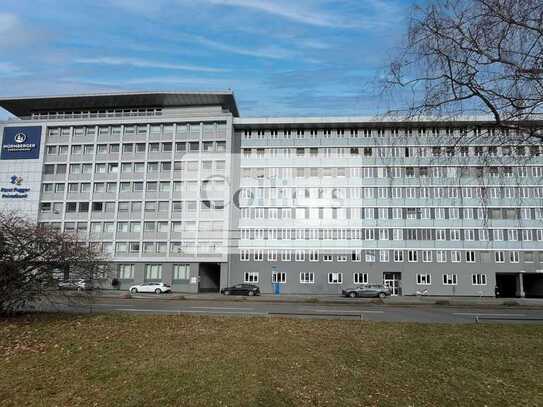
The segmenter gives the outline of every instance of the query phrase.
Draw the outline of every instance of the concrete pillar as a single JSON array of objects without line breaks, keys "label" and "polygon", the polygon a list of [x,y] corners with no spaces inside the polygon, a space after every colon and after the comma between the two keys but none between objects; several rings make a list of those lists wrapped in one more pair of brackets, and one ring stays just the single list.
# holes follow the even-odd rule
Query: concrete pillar
[{"label": "concrete pillar", "polygon": [[524,275],[523,273],[519,273],[519,294],[518,292],[519,297],[524,298],[525,296],[524,286],[523,275]]}]

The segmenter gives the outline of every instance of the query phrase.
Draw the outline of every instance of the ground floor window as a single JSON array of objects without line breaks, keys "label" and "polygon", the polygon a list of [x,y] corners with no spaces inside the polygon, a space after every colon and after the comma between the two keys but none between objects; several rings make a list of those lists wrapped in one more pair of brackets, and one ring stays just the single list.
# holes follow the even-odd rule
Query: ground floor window
[{"label": "ground floor window", "polygon": [[457,285],[457,275],[455,274],[444,274],[443,277],[443,284],[446,285]]},{"label": "ground floor window", "polygon": [[259,273],[257,272],[245,272],[244,275],[244,283],[258,283],[259,279]]},{"label": "ground floor window", "polygon": [[272,275],[272,283],[286,283],[286,273],[284,272],[273,272]]},{"label": "ground floor window", "polygon": [[296,250],[295,253],[295,261],[299,261],[300,262],[305,261],[305,252],[302,250]]},{"label": "ground floor window", "polygon": [[313,284],[314,282],[314,273],[312,272],[304,272],[300,273],[300,283],[305,284]]},{"label": "ground floor window", "polygon": [[333,256],[330,254],[324,254],[323,257],[323,261],[328,262],[334,261],[333,260]]},{"label": "ground floor window", "polygon": [[341,284],[342,282],[343,277],[343,273],[334,272],[332,273],[328,273],[328,283],[331,284]]},{"label": "ground floor window", "polygon": [[134,278],[134,264],[120,264],[118,268],[118,278],[122,280],[130,280]]},{"label": "ground floor window", "polygon": [[249,261],[249,250],[241,250],[240,253],[240,260],[243,261]]},{"label": "ground floor window", "polygon": [[363,273],[355,272],[357,273],[353,273],[353,283],[356,284],[367,284],[368,282],[368,275],[367,273]]},{"label": "ground floor window", "polygon": [[418,285],[431,285],[431,275],[429,274],[417,274],[416,276],[416,280]]},{"label": "ground floor window", "polygon": [[173,280],[189,280],[190,276],[190,271],[191,269],[190,264],[176,264],[174,265],[173,274]]},{"label": "ground floor window", "polygon": [[487,278],[486,274],[472,274],[472,285],[486,285],[487,283]]},{"label": "ground floor window", "polygon": [[145,280],[161,280],[162,278],[162,265],[160,264],[146,264],[145,267]]},{"label": "ground floor window", "polygon": [[309,261],[313,262],[317,262],[319,259],[319,254],[318,250],[310,250],[309,253]]}]

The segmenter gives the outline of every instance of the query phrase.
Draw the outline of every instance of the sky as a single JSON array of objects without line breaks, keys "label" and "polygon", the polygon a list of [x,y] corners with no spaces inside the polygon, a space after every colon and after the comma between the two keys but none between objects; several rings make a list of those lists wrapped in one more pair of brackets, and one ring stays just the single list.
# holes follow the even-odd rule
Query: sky
[{"label": "sky", "polygon": [[[233,90],[242,117],[261,116],[341,116],[378,114],[386,108],[384,99],[379,96],[377,82],[382,77],[387,62],[400,45],[406,29],[410,0],[78,0],[1,0],[0,5],[0,97],[75,94],[79,93],[165,90],[178,91]],[[9,115],[0,109],[0,120]]]}]

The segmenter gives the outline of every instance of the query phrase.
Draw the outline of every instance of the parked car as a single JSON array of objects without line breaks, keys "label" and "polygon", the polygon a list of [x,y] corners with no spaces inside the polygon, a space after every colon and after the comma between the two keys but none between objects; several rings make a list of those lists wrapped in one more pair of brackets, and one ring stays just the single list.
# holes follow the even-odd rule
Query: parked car
[{"label": "parked car", "polygon": [[139,293],[154,293],[156,294],[171,293],[171,286],[167,284],[160,282],[154,283],[145,283],[137,285],[134,285],[129,288],[130,293],[134,294]]},{"label": "parked car", "polygon": [[260,295],[260,290],[258,286],[251,284],[237,284],[230,287],[223,288],[220,292],[225,295],[246,295],[251,296]]},{"label": "parked car", "polygon": [[59,282],[56,287],[60,290],[78,290],[76,291],[92,290],[93,286],[92,287],[92,282],[90,280],[80,279],[68,279],[70,280],[66,280]]},{"label": "parked car", "polygon": [[389,288],[382,285],[362,285],[355,288],[342,289],[342,296],[354,298],[359,297],[375,297],[384,298],[391,295],[391,292]]}]

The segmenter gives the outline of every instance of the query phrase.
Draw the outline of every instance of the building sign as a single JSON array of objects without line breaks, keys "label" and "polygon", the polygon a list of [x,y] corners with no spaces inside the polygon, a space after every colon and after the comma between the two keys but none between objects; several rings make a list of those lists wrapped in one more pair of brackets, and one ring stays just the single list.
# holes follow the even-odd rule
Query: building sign
[{"label": "building sign", "polygon": [[4,160],[21,159],[38,159],[40,150],[42,128],[38,126],[33,126],[31,127],[8,127],[4,128],[3,138],[0,159]]},{"label": "building sign", "polygon": [[10,185],[9,187],[4,187],[0,188],[1,198],[4,199],[22,199],[27,198],[31,188],[23,187],[23,178],[15,175],[11,176],[9,181]]}]

